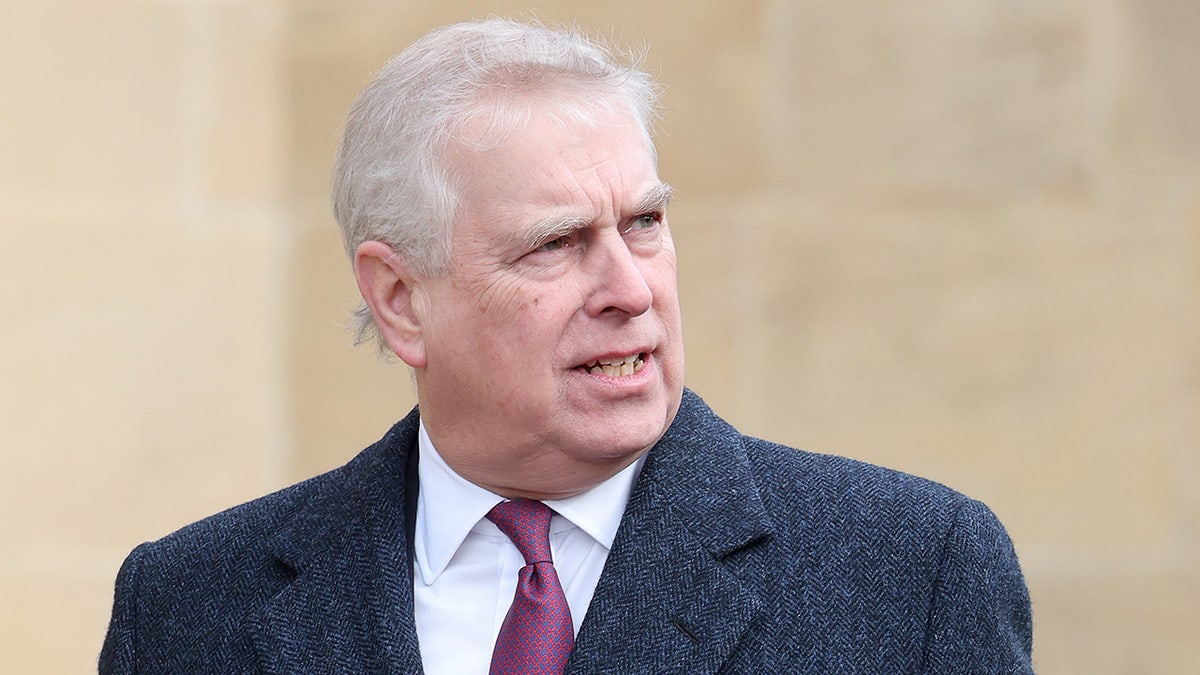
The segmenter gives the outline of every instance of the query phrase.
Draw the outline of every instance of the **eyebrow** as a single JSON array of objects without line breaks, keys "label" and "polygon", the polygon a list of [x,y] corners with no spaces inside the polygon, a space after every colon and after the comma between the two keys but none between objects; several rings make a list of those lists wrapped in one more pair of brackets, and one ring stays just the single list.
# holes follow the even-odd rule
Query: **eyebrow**
[{"label": "eyebrow", "polygon": [[[528,248],[535,248],[546,242],[568,235],[589,225],[591,219],[580,217],[548,218],[534,223],[524,233],[523,239]],[[664,210],[675,193],[675,188],[666,183],[659,183],[648,192],[634,207],[634,213],[640,214]]]},{"label": "eyebrow", "polygon": [[664,210],[671,200],[675,193],[675,188],[666,183],[659,183],[647,193],[645,197],[641,200],[635,208],[635,212],[639,214]]},{"label": "eyebrow", "polygon": [[587,226],[589,222],[587,218],[575,217],[567,217],[563,218],[554,218],[541,220],[531,225],[525,233],[523,238],[527,248],[533,249],[541,245],[572,233]]}]

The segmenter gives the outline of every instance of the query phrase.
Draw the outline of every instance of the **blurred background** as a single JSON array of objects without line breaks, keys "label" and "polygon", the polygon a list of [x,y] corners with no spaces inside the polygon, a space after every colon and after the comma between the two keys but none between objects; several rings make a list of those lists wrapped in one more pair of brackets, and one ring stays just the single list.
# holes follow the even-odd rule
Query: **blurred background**
[{"label": "blurred background", "polygon": [[494,13],[578,23],[627,45],[650,47],[644,66],[668,86],[659,137],[660,174],[679,189],[670,217],[679,252],[689,385],[743,431],[820,452],[847,455],[934,478],[989,503],[1010,530],[1028,577],[1035,611],[1035,661],[1041,673],[1179,673],[1200,659],[1200,3],[1184,0],[910,0],[906,2],[639,0],[512,2],[501,0],[0,0],[0,496],[0,671],[57,673],[94,671],[119,563],[132,547],[218,510],[344,463],[406,412],[414,399],[406,370],[352,345],[344,324],[357,296],[327,203],[328,174],[344,111],[384,60],[433,26]]}]

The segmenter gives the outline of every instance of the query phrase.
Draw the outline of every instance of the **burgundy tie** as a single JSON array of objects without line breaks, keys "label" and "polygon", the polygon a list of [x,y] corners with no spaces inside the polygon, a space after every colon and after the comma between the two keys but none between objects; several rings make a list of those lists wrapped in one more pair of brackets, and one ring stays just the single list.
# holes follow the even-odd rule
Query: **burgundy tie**
[{"label": "burgundy tie", "polygon": [[521,499],[498,504],[487,516],[516,545],[527,565],[520,570],[514,599],[501,627],[493,653],[490,675],[561,675],[573,644],[573,626],[568,605],[552,561],[549,540],[549,526],[553,511],[541,502]]}]

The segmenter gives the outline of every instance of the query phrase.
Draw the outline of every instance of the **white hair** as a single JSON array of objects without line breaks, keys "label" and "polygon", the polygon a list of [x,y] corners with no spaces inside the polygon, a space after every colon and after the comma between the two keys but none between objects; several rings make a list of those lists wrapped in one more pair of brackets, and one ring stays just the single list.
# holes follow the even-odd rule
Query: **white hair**
[{"label": "white hair", "polygon": [[[427,276],[448,273],[451,259],[451,231],[460,200],[458,178],[448,170],[442,157],[447,146],[471,123],[486,122],[485,138],[495,140],[527,123],[534,109],[533,100],[564,122],[595,123],[599,112],[621,107],[631,112],[644,134],[652,156],[651,128],[658,104],[659,88],[650,76],[639,69],[638,58],[623,66],[609,47],[572,29],[556,29],[504,19],[491,19],[442,27],[425,35],[387,63],[360,94],[347,116],[345,131],[338,150],[332,180],[333,212],[342,229],[343,243],[352,260],[360,244],[374,239],[389,245],[412,269]],[[375,339],[384,353],[388,350],[365,304],[356,311],[356,343]]]}]

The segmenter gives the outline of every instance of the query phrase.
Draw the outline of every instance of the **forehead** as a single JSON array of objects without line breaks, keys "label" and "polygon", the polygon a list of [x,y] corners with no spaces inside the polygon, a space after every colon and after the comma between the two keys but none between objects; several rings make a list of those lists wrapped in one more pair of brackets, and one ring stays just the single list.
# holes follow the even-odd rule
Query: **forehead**
[{"label": "forehead", "polygon": [[458,220],[485,218],[519,221],[547,215],[545,211],[562,211],[563,217],[600,218],[606,215],[619,215],[660,187],[653,150],[645,129],[628,110],[597,107],[590,118],[581,118],[551,106],[537,108],[535,98],[518,114],[497,118],[484,115],[470,120],[447,149],[448,162],[459,183],[462,214]]}]

